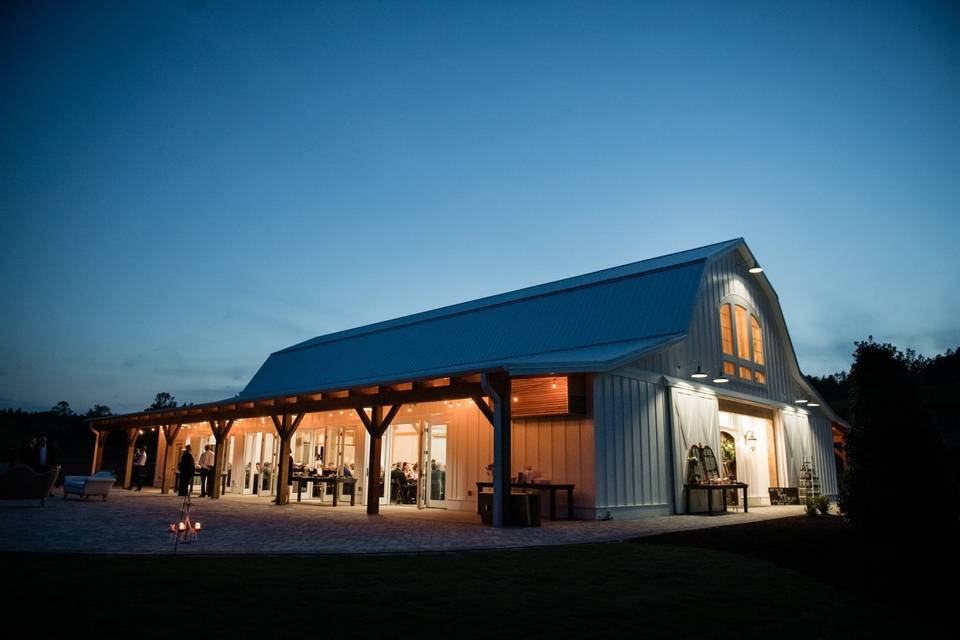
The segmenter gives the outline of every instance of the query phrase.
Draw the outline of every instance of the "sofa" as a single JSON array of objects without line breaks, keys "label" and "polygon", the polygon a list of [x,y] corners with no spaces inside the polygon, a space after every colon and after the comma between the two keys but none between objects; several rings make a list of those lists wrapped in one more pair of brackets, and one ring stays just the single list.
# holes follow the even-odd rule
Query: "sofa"
[{"label": "sofa", "polygon": [[0,475],[0,499],[12,500],[25,499],[39,499],[42,507],[45,503],[45,499],[49,496],[60,473],[60,466],[55,466],[47,471],[38,473],[28,465],[19,464],[9,468]]},{"label": "sofa", "polygon": [[105,502],[110,491],[117,478],[110,471],[101,471],[91,476],[68,476],[64,477],[63,494],[65,500],[69,494],[77,495],[84,499],[93,496],[100,495]]}]

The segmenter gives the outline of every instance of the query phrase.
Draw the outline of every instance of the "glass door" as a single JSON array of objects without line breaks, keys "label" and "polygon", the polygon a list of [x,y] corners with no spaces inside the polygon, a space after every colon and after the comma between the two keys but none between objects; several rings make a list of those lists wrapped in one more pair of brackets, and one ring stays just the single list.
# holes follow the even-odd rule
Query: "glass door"
[{"label": "glass door", "polygon": [[392,424],[383,437],[381,460],[384,476],[384,492],[381,498],[381,504],[417,504],[418,480],[422,474],[420,431],[420,424]]},{"label": "glass door", "polygon": [[243,460],[244,466],[244,474],[242,492],[243,495],[251,495],[259,493],[262,447],[262,433],[245,433],[244,438]]},{"label": "glass door", "polygon": [[423,471],[420,475],[418,485],[418,508],[445,508],[446,492],[447,440],[447,425],[424,422],[422,432],[422,455],[420,467]]}]

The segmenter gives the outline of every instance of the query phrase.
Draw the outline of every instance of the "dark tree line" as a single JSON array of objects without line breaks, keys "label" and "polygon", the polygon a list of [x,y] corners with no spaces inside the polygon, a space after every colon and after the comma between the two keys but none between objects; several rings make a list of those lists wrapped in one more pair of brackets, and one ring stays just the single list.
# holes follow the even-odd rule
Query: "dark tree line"
[{"label": "dark tree line", "polygon": [[871,336],[867,341],[857,342],[850,371],[809,379],[823,397],[852,426],[846,436],[847,468],[840,479],[840,507],[861,531],[878,536],[914,537],[956,531],[960,510],[960,491],[957,481],[960,464],[960,351],[950,350],[933,358],[926,358],[909,349],[902,351],[892,345],[875,342]]}]

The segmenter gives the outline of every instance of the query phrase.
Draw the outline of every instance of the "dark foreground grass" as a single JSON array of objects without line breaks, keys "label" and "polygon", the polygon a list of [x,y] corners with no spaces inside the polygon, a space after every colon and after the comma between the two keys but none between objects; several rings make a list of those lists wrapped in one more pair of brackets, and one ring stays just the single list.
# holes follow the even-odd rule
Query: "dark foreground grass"
[{"label": "dark foreground grass", "polygon": [[864,598],[773,563],[722,551],[650,544],[617,543],[507,551],[400,556],[224,557],[113,557],[24,555],[4,557],[6,583],[16,589],[7,599],[8,619],[19,618],[55,637],[151,637],[300,636],[312,638],[431,637],[543,636],[588,638],[641,636],[674,638],[889,637],[897,635],[898,620],[891,612]]}]

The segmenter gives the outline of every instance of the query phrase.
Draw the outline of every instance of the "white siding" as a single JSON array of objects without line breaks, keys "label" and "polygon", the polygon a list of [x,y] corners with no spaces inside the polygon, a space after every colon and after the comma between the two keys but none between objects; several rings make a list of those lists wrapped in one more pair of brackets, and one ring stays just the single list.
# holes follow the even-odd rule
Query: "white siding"
[{"label": "white siding", "polygon": [[678,345],[640,360],[637,365],[640,369],[685,378],[699,365],[712,376],[722,368],[722,352],[719,319],[719,308],[725,297],[735,295],[745,300],[756,314],[762,330],[764,346],[766,385],[761,385],[739,381],[734,375],[724,388],[779,402],[792,403],[800,391],[794,380],[788,363],[794,356],[777,329],[776,318],[780,311],[775,309],[753,275],[736,266],[743,264],[739,252],[731,252],[717,259],[706,269],[692,317],[688,338]]},{"label": "white siding", "polygon": [[603,374],[594,376],[594,421],[596,436],[596,504],[601,516],[604,510],[625,507],[659,507],[669,509],[672,503],[671,460],[669,453],[671,448],[667,414],[667,398],[663,386],[623,375]]}]

